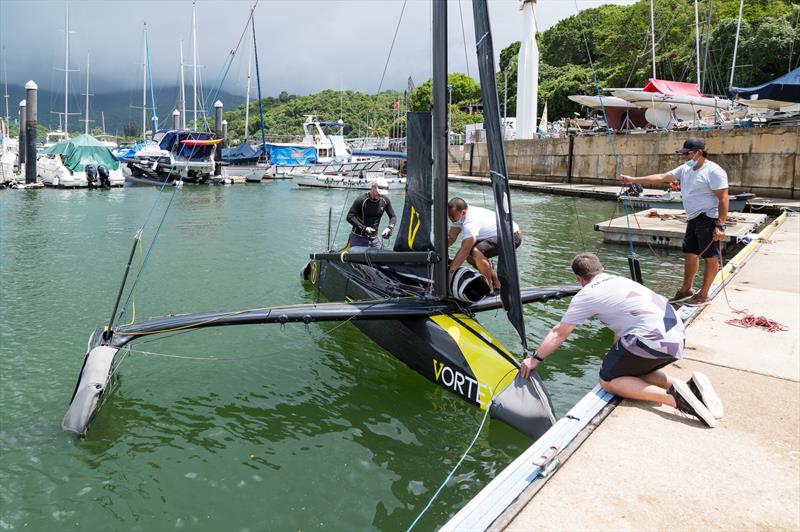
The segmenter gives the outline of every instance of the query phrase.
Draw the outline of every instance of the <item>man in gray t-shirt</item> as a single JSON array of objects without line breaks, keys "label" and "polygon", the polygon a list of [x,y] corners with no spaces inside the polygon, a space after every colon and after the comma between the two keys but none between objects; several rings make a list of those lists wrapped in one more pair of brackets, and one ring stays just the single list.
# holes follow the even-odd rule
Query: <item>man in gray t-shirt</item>
[{"label": "man in gray t-shirt", "polygon": [[[688,219],[687,227],[682,246],[684,257],[684,275],[682,284],[671,301],[675,302],[684,301],[692,306],[708,302],[708,293],[719,268],[720,251],[718,241],[725,239],[724,228],[729,206],[727,174],[719,165],[707,159],[705,140],[701,138],[689,137],[684,143],[683,147],[677,151],[685,160],[684,164],[666,173],[637,177],[623,175],[619,176],[624,184],[667,184],[677,179],[680,183],[683,203]],[[699,292],[694,293],[692,288],[698,269],[701,255],[705,264],[702,286]]]},{"label": "man in gray t-shirt", "polygon": [[661,370],[682,357],[685,340],[684,324],[666,299],[640,284],[625,278],[605,273],[599,259],[591,253],[582,253],[573,258],[572,269],[583,288],[573,298],[566,313],[558,324],[552,328],[536,351],[524,360],[521,367],[521,376],[526,379],[532,371],[561,345],[576,327],[592,317],[596,317],[614,332],[614,344],[605,357],[600,370],[600,385],[605,390],[625,398],[649,401],[671,406],[695,416],[711,428],[715,425],[714,417],[722,417],[722,404],[705,375],[696,371],[688,383],[673,378]]}]

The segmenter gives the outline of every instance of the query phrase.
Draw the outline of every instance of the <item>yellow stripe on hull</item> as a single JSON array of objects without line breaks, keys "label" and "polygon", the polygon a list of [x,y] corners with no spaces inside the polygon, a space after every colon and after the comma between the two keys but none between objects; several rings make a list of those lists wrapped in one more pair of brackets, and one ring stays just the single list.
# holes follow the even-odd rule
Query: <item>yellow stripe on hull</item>
[{"label": "yellow stripe on hull", "polygon": [[[458,346],[478,383],[477,401],[482,409],[488,408],[492,398],[497,392],[506,388],[516,377],[518,367],[502,356],[494,349],[488,343],[496,347],[504,353],[513,358],[510,352],[501,344],[479,323],[463,314],[454,314],[458,321],[449,315],[439,315],[429,317],[452,337]],[[437,361],[433,360],[437,380],[441,379],[443,372],[443,367],[437,367]],[[459,321],[467,325],[472,331],[463,325]]]}]

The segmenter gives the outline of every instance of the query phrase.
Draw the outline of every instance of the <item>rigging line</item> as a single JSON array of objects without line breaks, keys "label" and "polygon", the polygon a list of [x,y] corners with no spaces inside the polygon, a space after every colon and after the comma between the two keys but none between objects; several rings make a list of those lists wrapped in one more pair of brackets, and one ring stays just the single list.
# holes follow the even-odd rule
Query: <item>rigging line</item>
[{"label": "rigging line", "polygon": [[[461,2],[461,0],[458,0],[459,12],[461,24],[462,36],[462,41],[464,45],[465,61],[466,68],[468,77],[470,77],[468,52],[467,51],[467,43],[465,33],[465,28],[463,18],[463,12]],[[790,56],[790,64],[791,62],[791,54]]]},{"label": "rigging line", "polygon": [[395,43],[397,35],[398,35],[399,29],[408,0],[404,0],[400,15],[396,26],[394,34],[389,51],[378,87],[376,94],[380,93],[385,76]]},{"label": "rigging line", "polygon": [[429,509],[434,501],[450,480],[467,456],[473,447],[482,431],[491,410],[494,394],[498,385],[511,373],[515,371],[519,371],[519,367],[514,367],[503,375],[491,389],[492,397],[486,407],[482,420],[474,437],[456,464],[451,470],[424,508],[417,517],[407,529],[406,532],[410,532],[422,517]]}]

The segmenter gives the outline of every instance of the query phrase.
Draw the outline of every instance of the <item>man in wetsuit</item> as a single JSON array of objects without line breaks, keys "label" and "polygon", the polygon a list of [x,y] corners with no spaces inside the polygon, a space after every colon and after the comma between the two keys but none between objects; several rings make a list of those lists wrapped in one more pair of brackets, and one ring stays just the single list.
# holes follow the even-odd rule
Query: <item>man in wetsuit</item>
[{"label": "man in wetsuit", "polygon": [[382,246],[377,234],[378,227],[384,212],[390,217],[389,225],[382,233],[383,239],[388,239],[391,235],[396,222],[396,216],[390,201],[385,195],[386,190],[381,190],[379,186],[386,183],[372,181],[370,191],[359,196],[353,203],[346,218],[353,228],[349,238],[349,247],[362,247],[381,248]]}]

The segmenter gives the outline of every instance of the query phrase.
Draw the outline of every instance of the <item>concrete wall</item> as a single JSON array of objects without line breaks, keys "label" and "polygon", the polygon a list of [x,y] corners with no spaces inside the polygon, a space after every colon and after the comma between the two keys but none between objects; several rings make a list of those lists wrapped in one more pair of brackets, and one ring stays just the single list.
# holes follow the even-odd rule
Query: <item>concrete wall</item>
[{"label": "concrete wall", "polygon": [[[688,135],[706,138],[709,159],[718,163],[728,172],[730,188],[735,192],[752,192],[764,196],[800,198],[800,126],[788,127],[745,128],[725,131],[661,132],[641,134],[614,135],[613,142],[622,173],[639,176],[669,171],[683,162],[675,153]],[[565,138],[507,141],[505,144],[509,178],[522,180],[566,182],[567,178],[569,140]],[[574,136],[572,183],[617,184],[618,180],[612,140],[608,135]],[[486,143],[464,146],[464,158],[460,166],[465,175],[488,176],[488,163]]]}]

